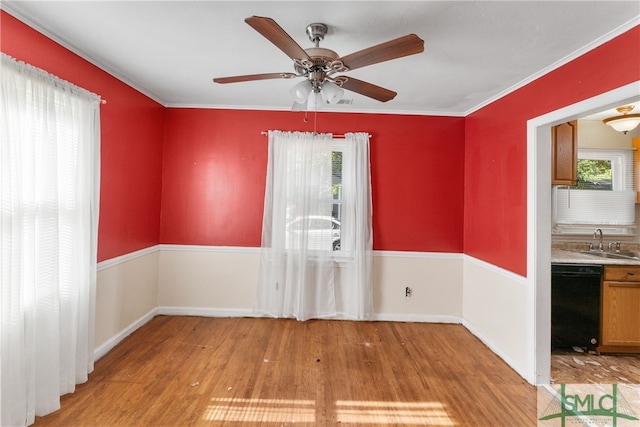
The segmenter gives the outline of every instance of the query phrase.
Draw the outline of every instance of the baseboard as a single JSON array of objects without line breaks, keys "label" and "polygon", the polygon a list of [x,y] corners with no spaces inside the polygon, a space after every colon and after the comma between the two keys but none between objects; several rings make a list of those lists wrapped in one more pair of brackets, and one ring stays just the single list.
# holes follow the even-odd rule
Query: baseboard
[{"label": "baseboard", "polygon": [[[217,317],[263,317],[253,312],[251,309],[226,309],[198,307],[172,307],[164,306],[157,309],[157,315],[188,316]],[[429,323],[445,323],[462,324],[462,318],[455,316],[433,315],[405,314],[388,313],[373,314],[366,320],[377,321],[404,322]],[[335,320],[353,320],[343,316],[337,316]]]},{"label": "baseboard", "polygon": [[251,309],[226,309],[202,307],[175,307],[163,306],[157,308],[157,315],[184,316],[218,317],[257,317]]},{"label": "baseboard", "polygon": [[462,324],[462,318],[457,316],[443,315],[432,315],[410,314],[386,313],[381,313],[377,314],[373,314],[370,318],[370,320],[377,321],[402,322],[429,323],[441,323]]},{"label": "baseboard", "polygon": [[476,328],[472,324],[467,321],[463,319],[462,324],[467,330],[476,337],[490,349],[494,353],[504,361],[508,365],[519,375],[526,380],[532,384],[536,384],[528,378],[526,369],[522,366],[517,363],[517,361],[505,354],[501,351],[500,347],[496,346],[492,341],[485,336]]},{"label": "baseboard", "polygon": [[109,340],[102,344],[94,350],[94,360],[97,361],[109,352],[123,340],[145,324],[155,317],[158,313],[158,308],[154,308],[138,319],[130,324],[120,332],[109,339]]}]

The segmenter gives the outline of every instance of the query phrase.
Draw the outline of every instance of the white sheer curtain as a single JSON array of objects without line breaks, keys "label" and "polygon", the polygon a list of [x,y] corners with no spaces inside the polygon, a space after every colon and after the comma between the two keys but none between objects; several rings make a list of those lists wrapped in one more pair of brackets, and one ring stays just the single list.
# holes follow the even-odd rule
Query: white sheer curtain
[{"label": "white sheer curtain", "polygon": [[93,350],[99,180],[99,97],[3,54],[0,75],[0,276],[1,284],[0,319],[0,425],[7,426],[32,424],[36,415],[44,415],[60,408],[59,395],[75,391],[75,384],[86,381],[93,368]]},{"label": "white sheer curtain", "polygon": [[372,208],[369,151],[369,134],[361,133],[345,133],[348,167],[344,167],[343,178],[344,197],[345,201],[342,217],[345,225],[343,235],[344,245],[348,259],[343,268],[339,270],[342,274],[340,285],[344,296],[341,311],[345,317],[355,319],[367,319],[373,312],[372,245],[373,241],[372,222]]},{"label": "white sheer curtain", "polygon": [[[270,131],[264,211],[260,275],[255,309],[256,313],[276,317],[290,317],[298,319],[345,317],[363,319],[372,313],[372,287],[371,264],[372,240],[368,134],[348,134],[342,144],[337,145],[331,134]],[[341,174],[342,178],[341,199],[337,200],[333,181],[337,173],[333,168],[333,154],[340,151],[342,158]],[[339,276],[348,278],[341,285],[339,303],[336,298],[336,280]],[[338,235],[340,246],[334,246]]]}]

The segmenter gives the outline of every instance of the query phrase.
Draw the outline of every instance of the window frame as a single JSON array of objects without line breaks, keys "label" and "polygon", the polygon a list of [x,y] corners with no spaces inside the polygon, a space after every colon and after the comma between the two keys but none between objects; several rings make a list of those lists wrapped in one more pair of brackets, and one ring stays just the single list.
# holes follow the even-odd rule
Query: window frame
[{"label": "window frame", "polygon": [[634,162],[634,148],[578,148],[577,159],[604,160],[611,162],[611,168],[612,190],[581,189],[576,186],[554,186],[552,190],[552,235],[557,236],[591,236],[596,228],[601,228],[605,234],[621,237],[632,237],[636,236],[635,213],[635,201],[632,208],[633,212],[630,211],[626,213],[634,216],[634,224],[619,224],[596,222],[590,223],[574,222],[576,223],[560,222],[557,219],[559,192],[565,190],[570,198],[570,192],[589,192],[596,199],[603,193],[602,197],[607,197],[612,192],[635,191]]}]

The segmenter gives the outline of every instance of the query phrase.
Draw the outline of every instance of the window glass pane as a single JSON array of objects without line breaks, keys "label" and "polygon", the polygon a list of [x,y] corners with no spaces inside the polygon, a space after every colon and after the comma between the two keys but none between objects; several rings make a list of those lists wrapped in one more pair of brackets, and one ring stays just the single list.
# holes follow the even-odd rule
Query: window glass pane
[{"label": "window glass pane", "polygon": [[334,201],[332,214],[334,218],[340,219],[340,207],[342,199],[342,178],[343,170],[342,159],[343,153],[340,151],[332,151],[332,197]]},{"label": "window glass pane", "polygon": [[577,170],[577,189],[604,190],[613,190],[612,179],[612,166],[610,160],[586,159],[578,159]]},{"label": "window glass pane", "polygon": [[332,195],[333,199],[332,216],[333,217],[331,229],[332,229],[332,246],[334,251],[337,251],[341,249],[340,235],[342,212],[342,205],[343,189],[342,185],[343,165],[342,161],[343,157],[343,151],[332,151]]},{"label": "window glass pane", "polygon": [[330,147],[319,147],[313,154],[313,165],[309,165],[308,161],[305,157],[288,156],[288,168],[292,176],[305,175],[308,171],[313,171],[309,178],[310,182],[297,182],[293,180],[287,182],[287,194],[294,194],[299,193],[298,185],[310,185],[310,190],[314,196],[309,199],[309,205],[298,205],[294,203],[290,203],[286,210],[287,230],[286,242],[287,248],[297,248],[304,244],[309,250],[320,251],[341,251],[341,221],[343,205],[343,151],[339,143],[334,142]]}]

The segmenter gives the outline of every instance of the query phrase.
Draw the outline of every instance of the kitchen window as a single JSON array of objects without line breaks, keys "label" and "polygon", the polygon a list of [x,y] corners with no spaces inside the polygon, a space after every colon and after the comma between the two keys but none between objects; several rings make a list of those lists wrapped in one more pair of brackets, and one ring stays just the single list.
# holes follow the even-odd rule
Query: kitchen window
[{"label": "kitchen window", "polygon": [[578,182],[576,186],[557,186],[553,188],[552,196],[553,214],[553,233],[557,235],[575,234],[580,235],[591,235],[596,228],[601,228],[606,235],[635,235],[635,209],[636,195],[633,174],[633,149],[585,149],[578,150]]}]

